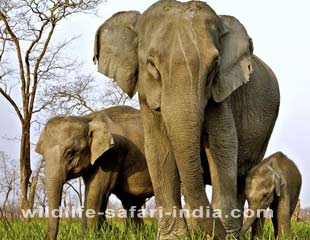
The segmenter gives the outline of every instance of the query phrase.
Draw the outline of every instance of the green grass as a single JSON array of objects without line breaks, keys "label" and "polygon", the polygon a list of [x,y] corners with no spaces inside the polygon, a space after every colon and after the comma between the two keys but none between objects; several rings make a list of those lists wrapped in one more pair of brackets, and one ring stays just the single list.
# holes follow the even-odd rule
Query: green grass
[{"label": "green grass", "polygon": [[[81,225],[80,221],[61,221],[59,230],[58,239],[64,240],[93,239],[116,240],[120,239],[125,240],[146,240],[144,239],[152,240],[156,239],[157,226],[156,221],[147,220],[144,225],[139,228],[129,222],[121,221],[113,221],[106,225],[99,231],[88,231],[84,233],[81,229]],[[36,239],[44,239],[47,223],[45,220],[34,220],[30,222],[14,221],[0,221],[0,240],[8,240],[15,239],[13,240]],[[306,240],[310,240],[310,224],[304,223],[292,223],[292,230],[291,235],[286,239]],[[270,240],[268,239],[273,239],[273,229],[271,224],[267,223],[265,226],[263,239]],[[206,239],[206,236],[198,233],[188,239],[191,240],[198,240]],[[245,240],[250,239],[247,233]]]}]

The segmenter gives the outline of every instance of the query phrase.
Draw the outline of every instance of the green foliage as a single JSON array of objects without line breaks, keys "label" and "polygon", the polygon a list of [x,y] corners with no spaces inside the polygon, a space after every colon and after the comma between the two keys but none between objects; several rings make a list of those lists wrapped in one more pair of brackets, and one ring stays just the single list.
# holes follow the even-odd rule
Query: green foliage
[{"label": "green foliage", "polygon": [[[156,221],[146,220],[144,226],[137,226],[129,222],[121,221],[113,221],[103,226],[100,231],[89,231],[83,232],[81,229],[81,221],[68,221],[64,220],[60,222],[58,239],[65,240],[89,239],[120,240],[142,240],[147,239],[149,240],[156,239],[157,226]],[[47,226],[47,220],[33,220],[32,222],[14,221],[0,221],[0,240],[9,240],[13,239],[17,240],[32,239],[44,239]],[[287,237],[287,239],[306,240],[310,239],[310,223],[292,223],[292,230],[291,235]],[[265,226],[263,239],[266,240],[273,239],[273,226],[268,222]],[[186,240],[199,240],[206,239],[205,234],[197,233]],[[246,234],[245,240],[249,240],[249,233]]]}]

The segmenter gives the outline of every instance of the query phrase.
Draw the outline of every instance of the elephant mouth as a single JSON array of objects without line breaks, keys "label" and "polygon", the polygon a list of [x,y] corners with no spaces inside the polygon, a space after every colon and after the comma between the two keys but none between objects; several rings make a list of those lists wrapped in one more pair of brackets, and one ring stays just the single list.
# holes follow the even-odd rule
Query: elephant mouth
[{"label": "elephant mouth", "polygon": [[161,107],[158,107],[154,109],[152,110],[158,113],[162,112],[161,111]]},{"label": "elephant mouth", "polygon": [[74,178],[76,178],[81,176],[80,171],[81,173],[81,169],[77,168],[72,168],[74,169],[69,170],[67,176],[66,181],[70,180]]}]

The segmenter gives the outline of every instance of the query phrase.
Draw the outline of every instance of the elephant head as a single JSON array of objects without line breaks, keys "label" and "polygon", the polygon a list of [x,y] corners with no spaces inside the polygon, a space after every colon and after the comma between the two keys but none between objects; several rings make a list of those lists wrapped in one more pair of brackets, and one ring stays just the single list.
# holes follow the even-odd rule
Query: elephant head
[{"label": "elephant head", "polygon": [[246,196],[249,206],[249,210],[252,210],[251,217],[247,218],[241,230],[241,234],[245,233],[254,222],[256,218],[257,218],[259,214],[258,210],[264,210],[268,208],[274,200],[274,196],[281,197],[281,187],[285,184],[285,180],[276,172],[272,166],[268,164],[260,165],[253,168],[248,174],[246,180],[245,192]]},{"label": "elephant head", "polygon": [[[204,111],[209,101],[220,103],[224,101],[238,88],[249,81],[252,70],[251,57],[253,48],[251,40],[242,24],[235,18],[228,16],[219,16],[205,3],[197,1],[182,3],[172,0],[163,0],[156,3],[146,10],[143,14],[133,11],[117,13],[100,26],[96,34],[94,48],[94,62],[98,64],[98,71],[111,78],[131,97],[138,90],[144,126],[146,155],[156,197],[159,204],[161,191],[155,181],[156,164],[151,164],[152,159],[156,157],[169,161],[175,161],[177,174],[165,174],[164,178],[176,175],[180,177],[185,195],[198,203],[194,206],[206,206],[205,195],[200,156],[201,133],[204,120]],[[180,189],[177,182],[173,189]],[[165,147],[158,147],[161,143]]]},{"label": "elephant head", "polygon": [[93,165],[100,156],[114,145],[112,135],[108,129],[107,125],[103,119],[99,117],[89,119],[78,117],[55,117],[48,121],[39,138],[35,151],[43,156],[46,162],[46,185],[48,197],[49,213],[49,219],[47,239],[56,239],[59,219],[52,215],[52,211],[59,208],[61,200],[62,188],[65,181],[81,176],[91,165]]},{"label": "elephant head", "polygon": [[[98,28],[95,38],[93,62],[98,64],[98,71],[114,80],[129,97],[133,96],[137,89],[140,78],[139,91],[146,85],[154,87],[152,96],[149,89],[144,90],[149,105],[160,107],[163,101],[161,93],[170,78],[176,78],[168,74],[176,68],[173,64],[182,65],[187,65],[187,72],[184,77],[189,78],[203,86],[209,83],[208,87],[212,98],[217,102],[221,102],[240,86],[248,81],[252,71],[251,58],[253,47],[251,39],[243,26],[236,18],[229,16],[218,16],[205,4],[200,2],[184,4],[174,1],[162,1],[152,6],[142,15],[137,11],[120,12],[114,15]],[[157,86],[154,82],[147,85],[147,81],[156,80],[162,83]],[[167,66],[166,60],[170,60],[171,65]],[[184,91],[188,86],[181,86]]]}]

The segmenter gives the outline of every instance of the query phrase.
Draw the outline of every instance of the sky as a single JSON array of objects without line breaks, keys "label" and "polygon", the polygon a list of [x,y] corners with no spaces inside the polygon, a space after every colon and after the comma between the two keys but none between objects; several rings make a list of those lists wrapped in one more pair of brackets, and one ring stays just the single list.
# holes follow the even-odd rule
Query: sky
[{"label": "sky", "polygon": [[[267,151],[266,156],[278,151],[282,151],[297,164],[302,174],[303,182],[301,193],[301,203],[302,207],[310,206],[310,156],[310,142],[308,138],[310,134],[310,88],[310,79],[309,75],[310,65],[310,33],[309,29],[310,17],[309,11],[310,7],[310,1],[304,0],[295,1],[271,0],[252,1],[244,0],[211,0],[206,2],[219,14],[236,16],[246,28],[254,43],[254,53],[266,62],[273,70],[278,78],[281,96],[280,112]],[[91,15],[80,14],[70,17],[59,26],[55,33],[54,40],[76,36],[80,36],[67,51],[85,62],[85,68],[95,74],[100,81],[105,78],[100,74],[96,72],[96,68],[92,62],[94,37],[96,30],[105,20],[118,11],[135,10],[142,12],[156,1],[146,0],[132,0],[128,1],[122,0],[111,0],[99,6],[98,11],[99,17]],[[13,109],[0,96],[0,151],[4,151],[12,158],[18,159],[18,141],[8,141],[7,138],[14,138],[20,136],[20,125]]]}]

